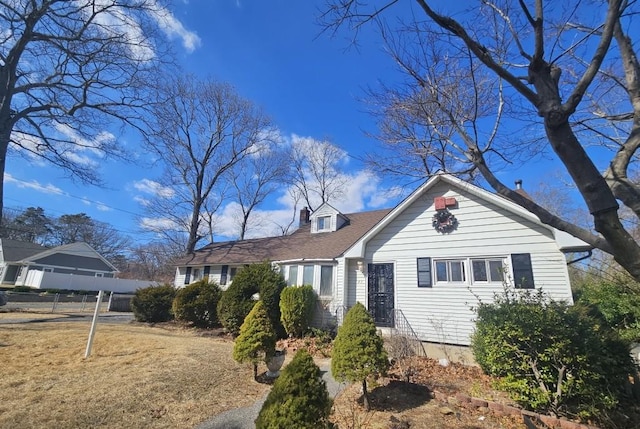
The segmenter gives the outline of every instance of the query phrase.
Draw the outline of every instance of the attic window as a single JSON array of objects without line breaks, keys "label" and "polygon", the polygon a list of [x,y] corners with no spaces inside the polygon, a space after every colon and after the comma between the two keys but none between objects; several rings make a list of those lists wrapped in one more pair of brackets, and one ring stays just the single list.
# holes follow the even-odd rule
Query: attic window
[{"label": "attic window", "polygon": [[330,230],[331,222],[331,216],[323,216],[317,218],[317,231],[323,231]]}]

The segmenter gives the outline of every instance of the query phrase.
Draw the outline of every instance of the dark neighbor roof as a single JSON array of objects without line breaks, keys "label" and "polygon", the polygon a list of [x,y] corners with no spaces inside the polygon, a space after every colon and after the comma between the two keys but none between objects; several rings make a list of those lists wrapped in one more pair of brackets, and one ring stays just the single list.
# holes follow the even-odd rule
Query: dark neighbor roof
[{"label": "dark neighbor roof", "polygon": [[311,234],[310,229],[311,223],[304,225],[290,235],[210,244],[198,250],[193,254],[181,259],[175,263],[180,266],[193,265],[245,264],[266,261],[279,261],[309,259],[332,259],[340,256],[385,216],[392,210],[384,209],[373,211],[349,214],[343,215],[350,221],[337,231]]},{"label": "dark neighbor roof", "polygon": [[0,239],[0,243],[2,254],[2,260],[5,262],[17,262],[47,250],[49,248],[33,243],[25,242],[14,240],[6,239]]}]

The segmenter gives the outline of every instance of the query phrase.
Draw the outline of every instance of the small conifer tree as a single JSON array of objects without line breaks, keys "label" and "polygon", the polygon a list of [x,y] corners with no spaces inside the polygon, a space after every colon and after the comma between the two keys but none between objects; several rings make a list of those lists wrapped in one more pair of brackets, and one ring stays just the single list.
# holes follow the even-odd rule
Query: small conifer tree
[{"label": "small conifer tree", "polygon": [[233,359],[240,363],[253,363],[254,379],[257,379],[257,367],[260,361],[266,360],[272,356],[275,351],[276,341],[276,334],[263,302],[259,299],[256,303],[245,319],[240,329],[240,334],[236,339],[233,352]]},{"label": "small conifer tree", "polygon": [[332,402],[327,391],[326,384],[321,378],[320,370],[306,350],[301,349],[296,354],[291,362],[283,370],[280,376],[275,382],[255,422],[257,429],[283,429],[290,428],[311,429],[328,427],[328,417],[331,410]]},{"label": "small conifer tree", "polygon": [[333,346],[332,353],[331,371],[336,380],[353,382],[362,381],[364,408],[369,410],[369,405],[366,379],[370,376],[375,376],[386,372],[389,365],[387,354],[383,346],[383,339],[377,334],[375,324],[372,318],[361,303],[358,303],[348,311],[343,324],[339,329]]}]

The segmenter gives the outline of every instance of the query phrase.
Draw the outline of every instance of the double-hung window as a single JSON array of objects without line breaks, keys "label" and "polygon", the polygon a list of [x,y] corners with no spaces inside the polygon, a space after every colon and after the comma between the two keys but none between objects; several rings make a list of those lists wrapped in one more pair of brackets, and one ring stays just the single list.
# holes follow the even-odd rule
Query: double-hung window
[{"label": "double-hung window", "polygon": [[313,285],[314,277],[314,265],[304,265],[303,268],[303,279],[302,284],[305,285]]},{"label": "double-hung window", "polygon": [[472,259],[471,263],[473,278],[473,282],[502,283],[504,276],[503,260],[499,258],[490,258],[488,259]]},{"label": "double-hung window", "polygon": [[[530,253],[513,254],[509,256],[477,257],[450,259],[433,259],[429,257],[423,257],[417,258],[417,287],[430,287],[434,285],[461,284],[495,284],[502,284],[505,280],[505,273],[513,276],[515,288],[534,288],[533,272]],[[510,264],[512,268],[508,274],[506,270]]]},{"label": "double-hung window", "polygon": [[289,286],[297,285],[298,270],[298,266],[296,265],[291,265],[290,267],[289,265],[287,284]]},{"label": "double-hung window", "polygon": [[326,231],[330,230],[331,226],[331,216],[323,216],[317,218],[317,231]]},{"label": "double-hung window", "polygon": [[326,265],[322,265],[320,272],[320,278],[319,295],[322,297],[328,297],[332,296],[333,282],[333,266]]},{"label": "double-hung window", "polygon": [[465,270],[465,260],[449,259],[451,260],[435,260],[435,266],[436,282],[449,283],[462,283],[466,281]]}]

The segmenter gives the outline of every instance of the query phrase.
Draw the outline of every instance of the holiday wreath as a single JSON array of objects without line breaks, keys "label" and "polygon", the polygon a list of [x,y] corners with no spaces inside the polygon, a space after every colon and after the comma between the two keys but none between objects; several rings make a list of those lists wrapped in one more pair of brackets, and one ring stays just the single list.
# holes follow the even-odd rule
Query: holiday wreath
[{"label": "holiday wreath", "polygon": [[458,222],[454,215],[445,209],[446,210],[437,211],[434,215],[432,219],[432,225],[438,232],[443,233],[449,233],[456,229],[458,225]]}]

